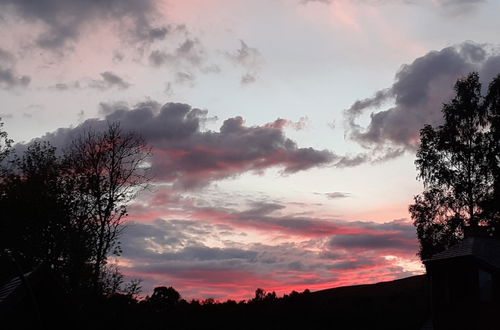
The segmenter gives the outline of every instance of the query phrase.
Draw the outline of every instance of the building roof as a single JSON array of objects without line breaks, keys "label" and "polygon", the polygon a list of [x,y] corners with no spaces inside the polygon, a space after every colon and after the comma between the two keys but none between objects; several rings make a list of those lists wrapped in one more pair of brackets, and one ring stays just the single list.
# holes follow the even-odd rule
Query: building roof
[{"label": "building roof", "polygon": [[434,261],[454,258],[471,256],[479,259],[500,270],[500,240],[489,237],[467,237],[462,241],[446,250],[433,255],[431,258],[424,261],[425,263]]},{"label": "building roof", "polygon": [[[0,304],[7,301],[11,295],[12,296],[16,291],[16,290],[22,287],[22,280],[20,276],[16,276],[6,283],[4,285],[0,286]],[[31,274],[32,272],[28,272],[22,275],[25,276],[23,277],[28,278]]]}]

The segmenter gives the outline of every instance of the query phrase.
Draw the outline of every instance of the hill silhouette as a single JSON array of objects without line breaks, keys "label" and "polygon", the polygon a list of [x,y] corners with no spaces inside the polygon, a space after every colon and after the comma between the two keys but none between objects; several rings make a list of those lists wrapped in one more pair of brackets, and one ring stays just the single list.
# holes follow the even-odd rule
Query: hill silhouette
[{"label": "hill silhouette", "polygon": [[341,287],[313,292],[305,291],[301,293],[294,292],[279,298],[272,293],[256,295],[254,299],[244,302],[237,302],[229,300],[225,302],[216,302],[212,300],[186,302],[181,299],[178,304],[166,306],[162,309],[150,308],[146,302],[131,304],[125,300],[113,299],[105,301],[102,306],[97,306],[95,311],[100,310],[99,317],[107,317],[108,327],[131,329],[138,327],[144,329],[260,329],[420,329],[428,318],[428,295],[427,282],[424,274],[393,281],[374,284]]},{"label": "hill silhouette", "polygon": [[30,328],[49,326],[69,325],[76,329],[241,329],[419,329],[429,316],[429,302],[427,282],[425,274],[392,281],[372,284],[341,287],[312,292],[306,290],[301,293],[295,291],[278,298],[274,292],[267,293],[262,289],[257,289],[253,299],[238,302],[231,300],[219,302],[212,299],[185,301],[173,287],[157,287],[151,296],[139,301],[131,295],[117,293],[93,298],[89,297],[84,301],[67,295],[60,284],[49,270],[43,271],[37,270],[38,275],[26,274],[24,281],[31,287],[28,293],[21,280],[14,286],[12,280],[0,286],[0,291],[5,293],[0,304],[3,317],[11,323]]}]

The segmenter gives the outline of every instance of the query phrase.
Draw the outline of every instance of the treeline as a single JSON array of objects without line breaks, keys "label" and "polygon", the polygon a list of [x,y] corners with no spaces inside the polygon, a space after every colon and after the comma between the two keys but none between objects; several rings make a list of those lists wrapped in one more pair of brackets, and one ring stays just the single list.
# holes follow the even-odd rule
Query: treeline
[{"label": "treeline", "polygon": [[[257,327],[264,328],[280,328],[285,325],[291,326],[290,320],[282,320],[283,316],[290,317],[289,313],[295,308],[296,315],[303,315],[303,308],[307,308],[304,304],[311,293],[308,289],[301,293],[294,291],[281,297],[277,296],[275,292],[267,292],[260,288],[255,291],[255,297],[251,299],[238,301],[233,300],[219,301],[209,298],[200,300],[196,299],[189,301],[182,299],[181,295],[172,287],[155,287],[152,295],[140,300],[126,293],[116,293],[108,296],[102,300],[100,305],[94,305],[92,309],[88,311],[89,315],[93,315],[93,319],[99,319],[110,327],[124,329],[155,329],[159,328],[172,329],[249,329]],[[264,321],[268,324],[259,324]]]},{"label": "treeline", "polygon": [[[279,298],[274,292],[257,289],[254,298],[244,301],[229,300],[221,302],[211,299],[185,301],[173,287],[156,287],[152,295],[139,301],[127,294],[119,293],[111,295],[93,307],[92,311],[87,311],[93,320],[100,319],[102,328],[133,329],[291,329],[419,329],[428,317],[428,301],[426,281],[423,275],[401,280],[370,285],[347,287],[315,292],[307,290],[300,292],[293,291]],[[87,328],[93,327],[89,323]]]}]

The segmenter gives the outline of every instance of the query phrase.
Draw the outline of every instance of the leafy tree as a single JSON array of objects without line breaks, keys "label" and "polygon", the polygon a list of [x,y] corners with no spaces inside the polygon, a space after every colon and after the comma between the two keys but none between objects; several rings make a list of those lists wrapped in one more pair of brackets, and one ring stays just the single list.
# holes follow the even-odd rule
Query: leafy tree
[{"label": "leafy tree", "polygon": [[488,165],[492,171],[494,179],[493,186],[493,194],[482,204],[484,213],[491,225],[495,228],[497,232],[500,230],[500,74],[490,84],[487,95],[484,102],[484,107],[488,115],[489,127],[489,137],[490,135],[488,150]]},{"label": "leafy tree", "polygon": [[0,208],[2,212],[2,231],[0,240],[3,248],[9,249],[16,254],[18,261],[31,269],[35,266],[44,263],[53,269],[61,270],[64,266],[62,261],[67,259],[66,251],[68,222],[67,209],[60,179],[61,163],[55,153],[55,149],[47,143],[36,142],[29,146],[22,157],[15,156],[10,162],[10,167],[4,170],[0,186]]},{"label": "leafy tree", "polygon": [[498,136],[495,132],[492,120],[498,118],[491,114],[493,109],[497,109],[499,100],[498,85],[498,76],[493,82],[486,97],[482,96],[478,73],[471,73],[465,78],[458,80],[455,86],[456,96],[448,103],[443,105],[444,124],[437,127],[426,125],[420,132],[421,141],[415,164],[419,172],[418,177],[424,183],[424,192],[414,197],[414,203],[409,208],[420,243],[419,257],[425,259],[459,241],[463,236],[464,226],[476,227],[482,225],[488,226],[494,231],[491,215],[498,211],[498,200],[495,196],[500,190],[494,184],[499,181],[498,170]]},{"label": "leafy tree", "polygon": [[265,290],[261,288],[257,288],[255,291],[255,296],[253,300],[254,302],[263,301],[265,297],[266,293],[266,291]]},{"label": "leafy tree", "polygon": [[55,148],[47,142],[33,142],[21,157],[15,155],[8,161],[3,162],[0,183],[0,248],[10,250],[27,271],[43,263],[59,273],[71,291],[84,293],[92,289],[94,293],[116,292],[123,283],[123,278],[117,269],[106,267],[108,254],[119,254],[119,235],[122,229],[127,204],[148,182],[142,167],[149,152],[144,140],[136,134],[122,132],[118,124],[111,124],[105,132],[87,131],[73,142],[70,149],[62,153],[57,153]]},{"label": "leafy tree", "polygon": [[96,132],[89,129],[73,142],[68,154],[67,159],[70,165],[71,177],[76,179],[76,188],[74,192],[76,203],[80,203],[80,209],[78,213],[85,217],[84,221],[92,234],[94,249],[92,255],[93,271],[93,284],[95,289],[100,290],[99,285],[110,252],[118,256],[121,251],[118,238],[122,229],[123,218],[127,211],[127,205],[147,183],[148,179],[142,167],[150,153],[144,140],[133,132],[124,133],[117,122],[108,126],[108,130],[104,132]]},{"label": "leafy tree", "polygon": [[160,310],[173,307],[179,303],[181,296],[178,291],[177,291],[172,287],[159,286],[161,287],[155,287],[152,296],[147,298],[147,303],[151,306],[156,310]]}]

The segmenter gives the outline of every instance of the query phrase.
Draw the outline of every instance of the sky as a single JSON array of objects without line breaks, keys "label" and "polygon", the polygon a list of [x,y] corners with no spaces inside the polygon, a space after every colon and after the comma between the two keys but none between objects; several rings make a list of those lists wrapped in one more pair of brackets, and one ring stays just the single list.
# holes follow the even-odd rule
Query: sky
[{"label": "sky", "polygon": [[120,121],[122,128],[140,133],[152,148],[152,186],[130,203],[126,226],[121,239],[123,255],[111,258],[128,278],[142,278],[144,295],[159,285],[173,286],[184,298],[249,299],[258,287],[278,294],[392,280],[424,272],[416,254],[419,246],[407,207],[422,189],[414,164],[420,127],[441,124],[441,105],[452,97],[454,81],[473,71],[479,72],[484,88],[500,71],[499,2],[491,0],[77,0],[0,0],[0,116],[9,135],[20,146],[40,137],[61,148],[85,125],[103,127],[106,122]]}]

